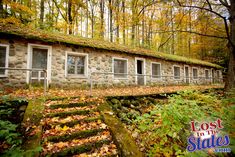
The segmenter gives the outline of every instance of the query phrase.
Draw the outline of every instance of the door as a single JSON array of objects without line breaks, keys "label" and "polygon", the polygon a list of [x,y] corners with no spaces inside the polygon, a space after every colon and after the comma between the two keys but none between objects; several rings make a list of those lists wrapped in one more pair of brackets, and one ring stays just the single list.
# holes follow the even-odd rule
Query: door
[{"label": "door", "polygon": [[189,80],[189,67],[185,66],[185,83],[189,84],[190,83]]},{"label": "door", "polygon": [[215,78],[214,69],[212,69],[212,83],[215,83]]},{"label": "door", "polygon": [[[31,62],[32,67],[30,68],[35,69],[45,69],[47,70],[48,54],[48,49],[32,48],[32,64]],[[32,81],[32,83],[36,82],[43,83],[44,79],[44,72],[42,71],[32,71],[31,77]]]},{"label": "door", "polygon": [[137,60],[136,64],[137,70],[137,84],[140,85],[144,85],[145,84],[145,80],[143,79],[145,79],[144,72],[144,61],[142,60]]}]

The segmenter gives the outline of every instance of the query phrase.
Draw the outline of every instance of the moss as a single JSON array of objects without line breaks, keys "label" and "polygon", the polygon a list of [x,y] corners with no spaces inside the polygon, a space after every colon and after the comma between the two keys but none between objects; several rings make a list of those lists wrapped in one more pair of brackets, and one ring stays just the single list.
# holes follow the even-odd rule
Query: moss
[{"label": "moss", "polygon": [[66,112],[52,113],[46,115],[46,117],[59,117],[64,118],[68,116],[75,115],[85,115],[93,112],[96,110],[79,110],[77,111],[70,111]]},{"label": "moss", "polygon": [[185,57],[174,55],[158,52],[156,52],[152,50],[147,49],[130,47],[104,41],[100,41],[92,39],[84,38],[76,36],[62,34],[60,33],[55,33],[27,27],[23,26],[21,27],[13,25],[6,25],[0,24],[0,34],[7,35],[13,35],[21,37],[28,39],[31,39],[38,40],[50,43],[61,43],[73,45],[78,45],[84,47],[88,47],[107,50],[115,51],[124,53],[133,54],[152,57],[166,60],[185,63],[190,64],[204,65],[205,66],[217,68],[222,68],[221,66],[204,61],[196,59],[192,59]]},{"label": "moss", "polygon": [[70,98],[66,97],[57,97],[47,98],[46,101],[52,100],[50,101],[56,101],[57,100],[58,101],[59,100],[72,99],[80,98],[80,96],[75,96],[73,97],[68,97]]},{"label": "moss", "polygon": [[[40,147],[41,140],[42,128],[40,125],[40,121],[41,121],[43,115],[42,113],[44,109],[44,104],[43,106],[44,100],[42,99],[33,99],[35,100],[30,100],[26,110],[22,124],[25,128],[31,128],[33,126],[39,126],[37,132],[32,136],[28,136],[26,137],[26,141],[24,142],[22,147],[26,152],[25,156],[35,156],[31,153],[35,153],[31,150],[35,150],[35,149]],[[28,130],[30,131],[32,129]]]},{"label": "moss", "polygon": [[82,107],[95,104],[95,102],[87,102],[85,103],[76,103],[62,104],[52,105],[49,107],[50,109],[65,108],[81,107]]},{"label": "moss", "polygon": [[68,141],[73,139],[77,139],[86,138],[88,137],[97,135],[98,133],[104,131],[104,129],[95,129],[91,130],[87,130],[74,133],[62,135],[63,136],[50,136],[46,139],[45,140],[52,142]]},{"label": "moss", "polygon": [[117,146],[120,148],[121,152],[121,156],[130,157],[141,157],[145,155],[140,151],[131,135],[130,134],[120,121],[113,115],[108,113],[112,112],[112,110],[110,106],[106,103],[105,103],[99,106],[99,110],[100,110],[105,122],[109,127],[113,135],[114,135]]}]

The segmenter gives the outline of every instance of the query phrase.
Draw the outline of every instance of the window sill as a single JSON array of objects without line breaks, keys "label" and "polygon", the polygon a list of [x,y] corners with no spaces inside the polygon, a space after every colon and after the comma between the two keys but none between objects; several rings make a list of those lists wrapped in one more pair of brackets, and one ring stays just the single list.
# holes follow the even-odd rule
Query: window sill
[{"label": "window sill", "polygon": [[9,76],[5,75],[0,75],[0,78],[7,78]]},{"label": "window sill", "polygon": [[88,76],[84,75],[67,75],[66,78],[75,79],[88,79]]},{"label": "window sill", "polygon": [[151,77],[152,80],[162,80],[162,77],[158,78],[155,78]]},{"label": "window sill", "polygon": [[120,78],[114,77],[115,80],[128,80],[128,78]]}]

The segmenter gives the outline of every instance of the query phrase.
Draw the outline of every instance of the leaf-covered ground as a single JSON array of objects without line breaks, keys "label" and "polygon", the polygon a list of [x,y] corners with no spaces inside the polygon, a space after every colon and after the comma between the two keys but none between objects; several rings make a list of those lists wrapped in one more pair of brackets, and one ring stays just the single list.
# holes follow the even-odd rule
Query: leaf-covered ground
[{"label": "leaf-covered ground", "polygon": [[[50,98],[57,97],[72,97],[80,95],[81,96],[86,96],[92,94],[92,96],[100,96],[98,97],[107,96],[115,96],[136,95],[147,95],[163,93],[169,93],[181,91],[186,90],[199,90],[215,88],[223,88],[223,86],[221,85],[195,85],[192,85],[188,86],[147,86],[127,87],[111,87],[100,89],[92,89],[92,93],[90,93],[90,90],[72,89],[50,89],[47,93],[47,97],[52,97]],[[37,88],[35,88],[30,90],[28,89],[22,89],[16,90],[8,89],[3,92],[0,92],[0,96],[6,94],[8,94],[12,96],[22,97],[26,97],[30,99],[38,98],[39,97],[43,96],[43,89]]]},{"label": "leaf-covered ground", "polygon": [[45,102],[44,118],[42,119],[41,123],[43,127],[42,141],[43,151],[41,152],[41,156],[77,156],[75,157],[84,156],[118,156],[118,151],[116,146],[113,141],[112,136],[107,125],[103,121],[99,112],[97,108],[102,101],[101,99],[89,98],[79,97],[81,98],[77,98],[58,100],[49,100]]}]

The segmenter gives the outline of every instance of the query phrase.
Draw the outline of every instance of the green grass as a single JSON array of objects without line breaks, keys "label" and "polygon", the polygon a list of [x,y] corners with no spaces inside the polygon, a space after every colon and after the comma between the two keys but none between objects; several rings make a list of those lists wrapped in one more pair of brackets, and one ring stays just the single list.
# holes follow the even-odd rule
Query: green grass
[{"label": "green grass", "polygon": [[64,141],[62,142],[68,141],[74,139],[79,139],[88,137],[97,135],[100,132],[104,131],[106,129],[91,129],[93,130],[88,130],[80,131],[75,133],[62,135],[63,136],[50,136],[44,140],[52,142],[57,142]]}]

